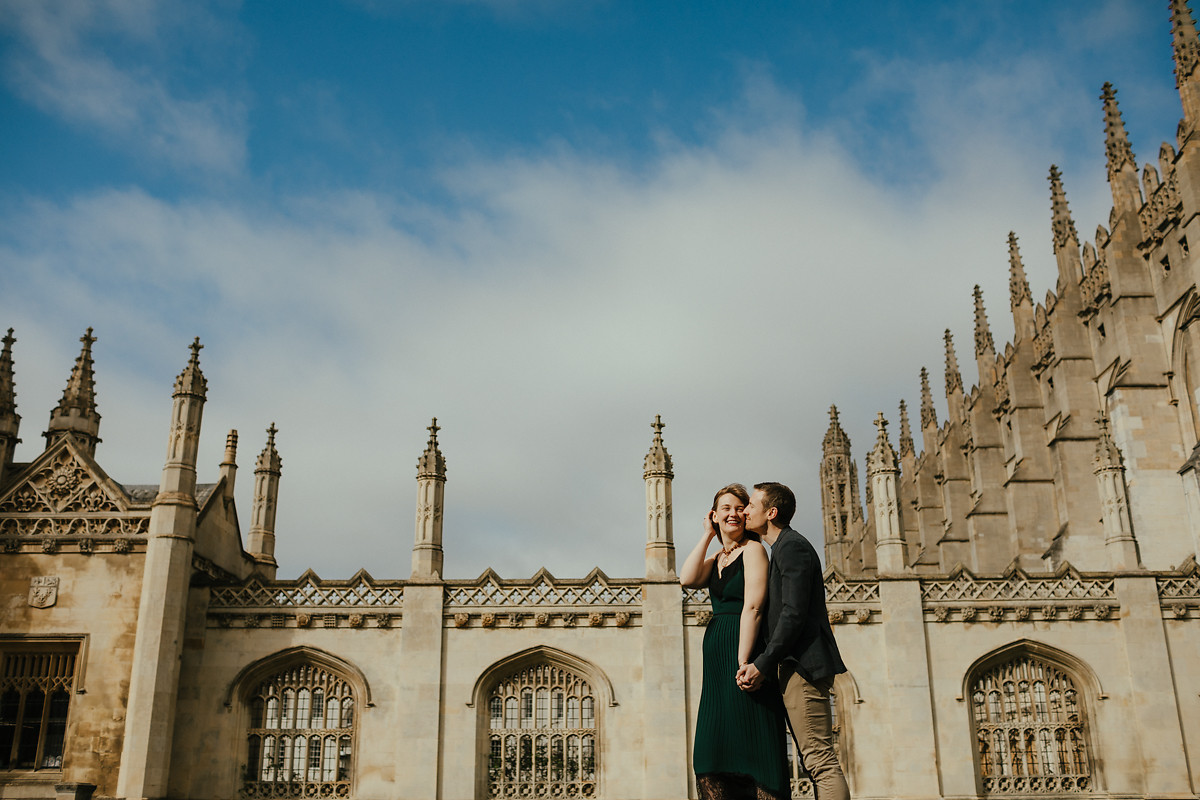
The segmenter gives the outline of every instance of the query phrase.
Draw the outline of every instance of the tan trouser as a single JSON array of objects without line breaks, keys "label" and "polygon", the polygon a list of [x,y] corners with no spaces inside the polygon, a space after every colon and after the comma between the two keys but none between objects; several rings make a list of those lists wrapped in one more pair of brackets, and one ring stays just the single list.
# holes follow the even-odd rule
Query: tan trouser
[{"label": "tan trouser", "polygon": [[833,682],[832,677],[819,681],[814,685],[795,672],[791,665],[786,663],[779,666],[779,679],[790,727],[804,767],[812,777],[816,800],[850,800],[849,789],[837,757],[833,744],[830,692]]}]

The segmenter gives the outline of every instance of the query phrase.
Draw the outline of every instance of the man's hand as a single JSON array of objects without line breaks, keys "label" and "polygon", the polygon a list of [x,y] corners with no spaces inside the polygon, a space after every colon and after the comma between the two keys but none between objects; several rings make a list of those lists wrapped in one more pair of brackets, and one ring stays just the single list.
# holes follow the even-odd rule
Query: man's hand
[{"label": "man's hand", "polygon": [[736,675],[736,680],[738,687],[745,691],[755,691],[761,687],[764,681],[764,675],[757,669],[753,663],[749,663],[741,666]]}]

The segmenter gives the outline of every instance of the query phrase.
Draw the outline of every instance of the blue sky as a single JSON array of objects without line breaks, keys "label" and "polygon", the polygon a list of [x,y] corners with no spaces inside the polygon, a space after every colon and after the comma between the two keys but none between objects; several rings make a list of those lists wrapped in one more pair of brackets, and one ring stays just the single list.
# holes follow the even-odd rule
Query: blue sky
[{"label": "blue sky", "polygon": [[757,3],[517,0],[161,3],[124,0],[91,3],[2,1],[0,20],[0,326],[15,328],[19,412],[23,415],[20,461],[34,457],[86,327],[95,327],[103,465],[122,483],[157,481],[173,379],[198,334],[210,386],[199,479],[214,481],[226,429],[241,431],[239,506],[248,525],[252,463],[273,420],[284,462],[278,529],[281,573],[346,577],[363,565],[378,577],[406,577],[412,540],[415,462],[435,414],[449,466],[446,519],[447,576],[472,578],[490,564],[506,576],[580,575],[597,565],[614,577],[640,574],[644,532],[641,463],[658,412],[676,465],[676,540],[683,559],[713,489],[730,481],[784,480],[798,489],[801,527],[820,538],[816,467],[829,404],[838,403],[860,460],[873,440],[875,410],[894,421],[900,398],[916,409],[920,366],[942,375],[942,329],[953,330],[966,382],[974,384],[971,287],[981,284],[998,343],[1008,338],[1006,233],[1017,232],[1036,298],[1053,286],[1046,171],[1059,164],[1082,238],[1107,220],[1100,85],[1113,81],[1139,163],[1153,161],[1179,121],[1166,2]]}]

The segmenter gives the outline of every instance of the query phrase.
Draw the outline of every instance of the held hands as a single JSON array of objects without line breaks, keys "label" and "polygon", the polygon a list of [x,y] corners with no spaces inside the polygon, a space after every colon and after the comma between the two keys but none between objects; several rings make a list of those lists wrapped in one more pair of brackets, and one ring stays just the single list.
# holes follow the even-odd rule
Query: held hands
[{"label": "held hands", "polygon": [[740,666],[736,675],[736,682],[739,688],[745,691],[756,691],[762,686],[765,676],[757,669],[753,663],[748,663]]}]

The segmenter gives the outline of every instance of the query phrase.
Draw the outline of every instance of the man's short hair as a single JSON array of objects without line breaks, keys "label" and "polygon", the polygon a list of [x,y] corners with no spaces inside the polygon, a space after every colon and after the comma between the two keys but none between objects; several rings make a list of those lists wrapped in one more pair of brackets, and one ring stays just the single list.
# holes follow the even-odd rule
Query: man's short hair
[{"label": "man's short hair", "polygon": [[774,522],[779,528],[785,528],[789,526],[796,509],[796,501],[794,493],[786,485],[775,482],[766,482],[755,484],[754,489],[763,493],[763,504],[765,512],[774,507],[777,512]]}]

